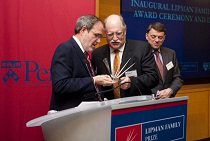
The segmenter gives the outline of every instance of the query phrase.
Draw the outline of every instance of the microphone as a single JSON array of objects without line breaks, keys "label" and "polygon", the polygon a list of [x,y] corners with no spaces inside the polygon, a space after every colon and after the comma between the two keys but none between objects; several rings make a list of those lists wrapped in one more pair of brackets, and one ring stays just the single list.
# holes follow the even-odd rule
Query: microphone
[{"label": "microphone", "polygon": [[111,74],[111,70],[109,66],[109,63],[107,58],[104,58],[103,61],[104,65],[105,63],[106,68],[109,73],[110,76]]},{"label": "microphone", "polygon": [[[98,88],[94,83],[93,78],[92,79],[96,92],[96,96],[97,95],[99,101],[103,101],[100,93],[98,92],[100,92]],[[87,60],[85,59],[84,58],[84,62],[88,71],[88,72],[91,77],[94,77],[90,70],[90,68],[88,66],[89,64]],[[89,97],[88,95],[84,97],[87,97],[85,99]],[[91,97],[90,96],[90,98],[91,98]]]}]

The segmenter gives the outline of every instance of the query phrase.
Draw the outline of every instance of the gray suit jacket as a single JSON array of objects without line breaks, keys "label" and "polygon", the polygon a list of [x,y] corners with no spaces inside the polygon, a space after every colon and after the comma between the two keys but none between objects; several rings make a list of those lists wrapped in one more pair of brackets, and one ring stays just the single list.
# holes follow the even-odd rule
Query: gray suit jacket
[{"label": "gray suit jacket", "polygon": [[[175,51],[171,49],[163,47],[161,47],[160,50],[162,56],[164,69],[164,79],[163,81],[159,72],[159,84],[154,88],[152,90],[153,93],[156,94],[157,90],[163,90],[161,89],[171,88],[173,91],[172,97],[174,97],[179,89],[180,89],[183,84],[183,80],[181,79],[180,70],[178,65],[178,61],[177,60]],[[167,66],[170,64],[169,63],[174,65],[171,66]]]}]

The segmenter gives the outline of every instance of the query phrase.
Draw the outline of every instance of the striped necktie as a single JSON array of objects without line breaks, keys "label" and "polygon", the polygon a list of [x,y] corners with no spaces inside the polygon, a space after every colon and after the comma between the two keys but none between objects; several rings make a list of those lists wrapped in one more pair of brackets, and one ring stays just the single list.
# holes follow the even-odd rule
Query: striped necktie
[{"label": "striped necktie", "polygon": [[[94,70],[92,66],[90,58],[90,54],[89,53],[85,51],[84,53],[86,58],[88,62],[88,66],[89,64],[88,69],[88,71],[90,67],[90,72],[92,76],[90,77],[94,77],[95,75]],[[94,84],[95,88],[97,93],[99,93],[99,89],[100,89],[98,85],[96,84]],[[103,101],[100,94],[97,95],[99,101]]]},{"label": "striped necktie", "polygon": [[85,51],[84,53],[86,58],[88,62],[88,63],[92,76],[95,76],[94,70],[92,66],[90,58],[90,54],[89,53]]}]

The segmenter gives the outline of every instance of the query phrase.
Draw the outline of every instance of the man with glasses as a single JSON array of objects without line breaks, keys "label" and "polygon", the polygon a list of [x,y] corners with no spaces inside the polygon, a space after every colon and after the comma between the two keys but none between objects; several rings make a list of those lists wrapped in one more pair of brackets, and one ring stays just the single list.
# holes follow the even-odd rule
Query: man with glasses
[{"label": "man with glasses", "polygon": [[99,85],[112,85],[113,81],[109,75],[99,75],[95,76],[94,71],[89,58],[89,53],[93,51],[100,41],[104,30],[104,26],[103,22],[96,17],[97,16],[88,15],[86,16],[81,16],[77,21],[75,29],[75,35],[69,40],[64,43],[60,44],[57,48],[54,54],[51,65],[52,83],[52,96],[51,101],[50,110],[56,110],[58,111],[78,106],[82,101],[87,101],[99,100],[100,102],[104,98],[97,94],[100,88]]},{"label": "man with glasses", "polygon": [[[115,90],[110,92],[106,91],[104,94],[106,98],[110,99],[140,95],[148,95],[152,94],[151,89],[153,87],[158,83],[158,76],[157,72],[155,68],[155,63],[154,58],[151,52],[151,48],[148,47],[148,43],[142,41],[126,40],[126,25],[121,15],[109,15],[105,20],[105,31],[106,37],[108,44],[98,48],[93,52],[93,56],[92,61],[95,68],[98,74],[109,74],[116,82],[114,85]],[[102,90],[108,90],[112,89],[112,87],[106,86]],[[118,85],[120,88],[119,90]]]},{"label": "man with glasses", "polygon": [[180,75],[180,71],[178,66],[178,62],[176,56],[176,54],[174,50],[168,48],[162,47],[164,40],[165,42],[166,34],[166,30],[165,25],[159,22],[154,22],[156,23],[152,23],[148,26],[146,34],[146,38],[150,45],[151,45],[152,49],[159,73],[159,84],[154,88],[152,90],[153,93],[156,94],[157,98],[165,98],[174,97],[183,84],[183,82]]}]

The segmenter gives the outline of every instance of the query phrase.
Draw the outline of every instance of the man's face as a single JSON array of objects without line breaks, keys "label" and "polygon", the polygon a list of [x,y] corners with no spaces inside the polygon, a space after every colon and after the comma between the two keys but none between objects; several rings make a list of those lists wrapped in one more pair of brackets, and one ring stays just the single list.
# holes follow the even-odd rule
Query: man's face
[{"label": "man's face", "polygon": [[107,23],[106,26],[106,38],[109,45],[111,47],[114,49],[118,49],[122,47],[124,44],[126,40],[126,32],[123,28],[120,22],[115,22],[111,23]]},{"label": "man's face", "polygon": [[146,34],[146,38],[149,43],[152,47],[152,48],[156,50],[159,49],[162,45],[165,39],[165,33],[164,32],[160,32],[153,29],[153,28],[149,31],[150,32]]},{"label": "man's face", "polygon": [[104,29],[103,24],[101,22],[97,22],[89,32],[86,28],[86,32],[85,30],[83,36],[83,40],[82,44],[84,48],[84,50],[88,52],[92,52],[100,42],[101,40],[102,34],[103,36]]}]

